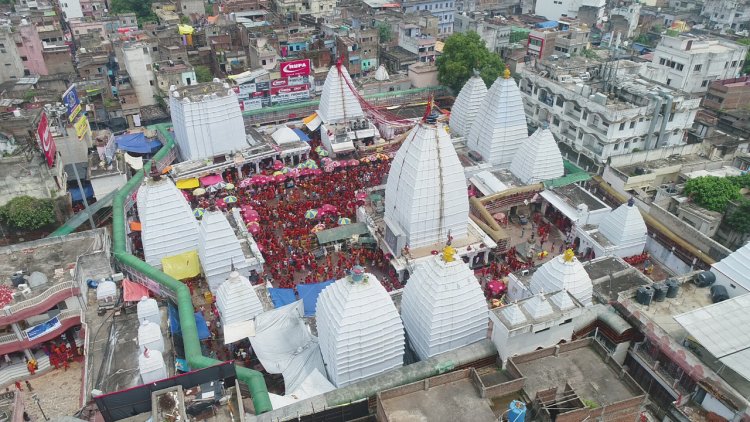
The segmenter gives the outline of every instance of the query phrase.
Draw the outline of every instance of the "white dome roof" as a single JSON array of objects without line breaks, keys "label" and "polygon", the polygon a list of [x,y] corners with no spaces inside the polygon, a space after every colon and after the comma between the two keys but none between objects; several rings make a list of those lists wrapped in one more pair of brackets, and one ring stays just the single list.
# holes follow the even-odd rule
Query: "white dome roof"
[{"label": "white dome roof", "polygon": [[196,250],[198,246],[198,224],[189,205],[180,191],[170,179],[163,178],[157,181],[148,179],[139,188],[137,198],[138,212],[142,229],[141,235],[145,260],[150,265],[160,267],[162,258],[176,255],[186,252]]},{"label": "white dome roof", "polygon": [[138,328],[138,334],[137,334],[140,353],[143,353],[146,348],[150,350],[157,350],[160,352],[164,352],[164,340],[162,335],[160,326],[149,321],[147,320],[141,322]]},{"label": "white dome roof", "polygon": [[592,302],[593,286],[590,278],[583,266],[575,257],[572,251],[569,250],[564,254],[553,258],[544,264],[534,272],[531,279],[530,288],[531,292],[535,294],[542,293],[549,293],[566,290],[584,306],[589,306]]},{"label": "white dome roof", "polygon": [[282,144],[300,141],[299,136],[290,128],[286,126],[283,126],[273,132],[272,137],[275,142],[280,145]]},{"label": "white dome roof", "polygon": [[523,324],[527,322],[527,319],[524,314],[521,310],[518,304],[514,303],[501,308],[500,312],[504,317],[510,324],[511,326],[515,326]]},{"label": "white dome roof", "polygon": [[202,268],[210,289],[214,293],[228,277],[233,263],[236,270],[245,275],[249,275],[249,267],[239,242],[232,228],[223,212],[219,211],[206,211],[202,218],[199,229],[199,235],[198,252]]},{"label": "white dome roof", "polygon": [[412,347],[422,360],[434,355],[459,348],[486,338],[488,321],[488,309],[483,292],[473,272],[461,259],[455,259],[447,263],[441,254],[418,266],[404,288],[401,305],[401,316]]},{"label": "white dome roof", "polygon": [[638,207],[634,205],[634,201],[630,199],[627,204],[624,204],[613,210],[603,219],[599,226],[599,232],[609,240],[613,244],[619,246],[637,243],[645,243],[647,235],[647,227],[645,223]]},{"label": "white dome roof", "polygon": [[385,218],[400,229],[406,235],[406,242],[412,249],[444,242],[449,232],[456,239],[464,238],[468,232],[469,205],[466,182],[463,169],[449,135],[441,124],[419,123],[410,131],[393,160],[388,176],[385,193]]},{"label": "white dome roof", "polygon": [[165,363],[161,352],[157,350],[150,350],[140,353],[138,358],[139,370],[143,384],[148,384],[165,378],[168,376]]},{"label": "white dome roof", "polygon": [[375,73],[375,74],[374,78],[378,81],[385,81],[390,79],[390,77],[384,65],[382,64],[381,63]]},{"label": "white dome roof", "polygon": [[485,161],[503,168],[509,168],[513,158],[522,142],[528,138],[528,128],[520,90],[515,82],[508,74],[507,78],[501,76],[493,84],[485,97],[480,109],[482,113],[472,126],[467,139],[467,147],[480,153]]},{"label": "white dome roof", "polygon": [[249,280],[236,271],[229,273],[229,278],[223,283],[219,287],[216,294],[216,305],[220,314],[223,325],[250,320],[254,318],[259,314],[263,312],[263,306],[255,290]]},{"label": "white dome roof", "polygon": [[346,67],[342,65],[335,65],[330,68],[324,84],[320,99],[318,114],[324,123],[332,123],[354,119],[364,116],[360,103],[350,87],[354,87]]},{"label": "white dome roof", "polygon": [[389,294],[374,275],[365,273],[361,267],[355,267],[354,271],[360,273],[336,281],[324,289],[318,298],[316,318],[320,347],[331,382],[339,388],[361,380],[402,366],[405,343],[403,326],[398,312]]},{"label": "white dome roof", "polygon": [[562,156],[558,146],[550,130],[546,128],[539,128],[536,132],[529,137],[526,141],[522,143],[511,163],[510,169],[511,173],[519,179],[523,184],[531,184],[558,178],[564,175],[564,168]]},{"label": "white dome roof", "polygon": [[451,111],[449,124],[452,131],[458,135],[463,136],[468,135],[488,91],[483,79],[479,75],[474,75],[464,85],[456,98]]},{"label": "white dome roof", "polygon": [[157,301],[152,298],[142,298],[137,304],[137,316],[139,321],[147,320],[152,322],[157,325],[161,325],[161,315],[159,310]]}]

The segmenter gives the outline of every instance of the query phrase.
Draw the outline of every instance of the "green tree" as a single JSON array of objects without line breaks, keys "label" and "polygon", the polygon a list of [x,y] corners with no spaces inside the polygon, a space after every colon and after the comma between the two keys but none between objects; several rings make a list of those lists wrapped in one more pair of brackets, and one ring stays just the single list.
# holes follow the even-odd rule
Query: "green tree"
[{"label": "green tree", "polygon": [[200,83],[209,82],[213,80],[213,75],[210,69],[206,66],[200,65],[196,65],[194,69],[196,76],[197,81]]},{"label": "green tree", "polygon": [[689,196],[695,203],[709,210],[723,213],[726,209],[728,202],[739,198],[740,194],[738,186],[727,178],[712,176],[689,179],[685,185],[685,194]]},{"label": "green tree", "polygon": [[[750,49],[746,55],[746,58],[742,69],[742,73],[750,73]],[[744,38],[737,40],[737,43],[744,45],[750,45],[750,38]]]},{"label": "green tree", "polygon": [[485,83],[489,86],[503,73],[505,66],[499,55],[491,52],[487,49],[485,43],[476,32],[469,31],[465,33],[455,33],[446,39],[443,50],[443,54],[438,57],[436,61],[439,82],[443,85],[451,88],[454,93],[458,93],[465,83],[472,76],[474,68],[478,71]]},{"label": "green tree", "polygon": [[190,18],[188,16],[182,15],[181,14],[180,19],[181,24],[185,24],[187,25],[191,24]]},{"label": "green tree", "polygon": [[156,22],[157,20],[156,15],[152,12],[151,7],[153,0],[110,0],[109,4],[110,6],[110,13],[117,15],[123,13],[135,13],[137,17],[139,25],[141,25],[146,22]]},{"label": "green tree", "polygon": [[391,41],[392,37],[391,29],[389,25],[386,23],[379,23],[377,26],[379,33],[379,39],[380,43],[386,43],[390,41]]},{"label": "green tree", "polygon": [[51,199],[40,199],[27,196],[21,196],[12,199],[7,204],[0,208],[0,219],[9,225],[15,228],[25,230],[33,230],[41,228],[56,222],[55,214],[54,203]]},{"label": "green tree", "polygon": [[732,230],[742,233],[750,233],[750,201],[744,199],[740,204],[732,213],[727,216],[726,222]]}]

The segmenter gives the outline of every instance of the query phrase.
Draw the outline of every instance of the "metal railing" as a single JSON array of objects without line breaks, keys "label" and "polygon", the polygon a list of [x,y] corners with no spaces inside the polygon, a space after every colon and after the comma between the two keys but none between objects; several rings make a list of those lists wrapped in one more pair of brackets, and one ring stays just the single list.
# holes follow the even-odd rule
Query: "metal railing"
[{"label": "metal railing", "polygon": [[10,306],[4,309],[5,316],[7,316],[38,305],[49,299],[53,295],[62,291],[68,290],[72,290],[78,286],[76,281],[67,281],[63,282],[57,283],[40,294],[28,299]]},{"label": "metal railing", "polygon": [[6,334],[8,335],[4,335],[0,336],[0,344],[4,344],[11,343],[18,341],[17,336],[14,334]]}]

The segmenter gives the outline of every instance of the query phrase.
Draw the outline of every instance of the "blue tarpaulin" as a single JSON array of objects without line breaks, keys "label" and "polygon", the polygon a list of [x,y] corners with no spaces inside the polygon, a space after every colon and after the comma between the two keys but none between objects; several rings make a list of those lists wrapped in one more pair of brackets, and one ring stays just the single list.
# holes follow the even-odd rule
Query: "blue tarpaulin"
[{"label": "blue tarpaulin", "polygon": [[[75,186],[67,188],[71,195],[72,202],[82,201],[83,197],[82,196],[81,191],[76,184]],[[87,181],[81,181],[86,198],[90,198],[94,197],[94,191],[92,185]]]},{"label": "blue tarpaulin", "polygon": [[130,134],[125,134],[118,136],[115,138],[118,148],[128,152],[141,153],[143,154],[148,153],[153,153],[159,150],[162,146],[161,142],[157,139],[147,139],[144,133],[132,133]]},{"label": "blue tarpaulin", "polygon": [[[198,335],[200,340],[202,340],[210,338],[210,333],[204,317],[201,312],[195,312],[195,321]],[[176,307],[170,305],[168,308],[168,315],[171,334],[181,334],[181,328],[179,320],[179,314]]]},{"label": "blue tarpaulin", "polygon": [[278,308],[283,306],[294,302],[297,300],[293,289],[270,288],[268,289],[270,296],[275,308]]},{"label": "blue tarpaulin", "polygon": [[309,136],[300,129],[296,128],[293,129],[293,130],[297,135],[300,139],[302,141],[306,142],[310,142],[310,140]]},{"label": "blue tarpaulin", "polygon": [[297,289],[300,297],[303,301],[304,309],[304,316],[314,316],[316,313],[317,300],[320,293],[326,287],[334,282],[334,280],[330,280],[312,284],[298,284]]},{"label": "blue tarpaulin", "polygon": [[541,29],[549,28],[553,28],[558,26],[558,22],[556,21],[544,21],[546,22],[542,22],[535,24],[536,29],[537,28],[543,28]]}]

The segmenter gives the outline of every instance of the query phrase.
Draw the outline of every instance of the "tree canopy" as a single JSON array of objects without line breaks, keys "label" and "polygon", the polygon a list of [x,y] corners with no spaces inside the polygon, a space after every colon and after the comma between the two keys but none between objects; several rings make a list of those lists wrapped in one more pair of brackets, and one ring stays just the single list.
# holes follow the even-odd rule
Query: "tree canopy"
[{"label": "tree canopy", "polygon": [[463,86],[473,74],[473,69],[477,70],[488,87],[503,73],[505,66],[499,55],[488,50],[484,42],[476,32],[470,31],[465,33],[456,33],[447,38],[444,45],[442,54],[437,58],[436,63],[438,71],[438,79],[441,84],[452,89],[457,94]]},{"label": "tree canopy", "polygon": [[200,83],[209,82],[213,80],[213,75],[210,69],[206,66],[200,65],[196,65],[194,69],[196,76],[197,81]]},{"label": "tree canopy", "polygon": [[729,178],[710,176],[696,178],[686,181],[684,192],[697,204],[709,210],[723,213],[726,209],[729,202],[740,198],[740,190],[738,184]]},{"label": "tree canopy", "polygon": [[726,221],[727,225],[732,229],[740,233],[750,233],[750,201],[744,199],[737,208],[728,215]]},{"label": "tree canopy", "polygon": [[157,20],[156,15],[152,12],[151,7],[153,0],[110,0],[109,4],[110,6],[110,11],[112,14],[131,13],[135,13],[137,17],[139,25],[141,25],[145,22],[156,22]]},{"label": "tree canopy", "polygon": [[0,218],[9,225],[15,228],[25,230],[33,230],[41,228],[56,222],[54,204],[51,199],[40,199],[27,196],[22,196],[11,199],[6,205],[0,207]]}]

